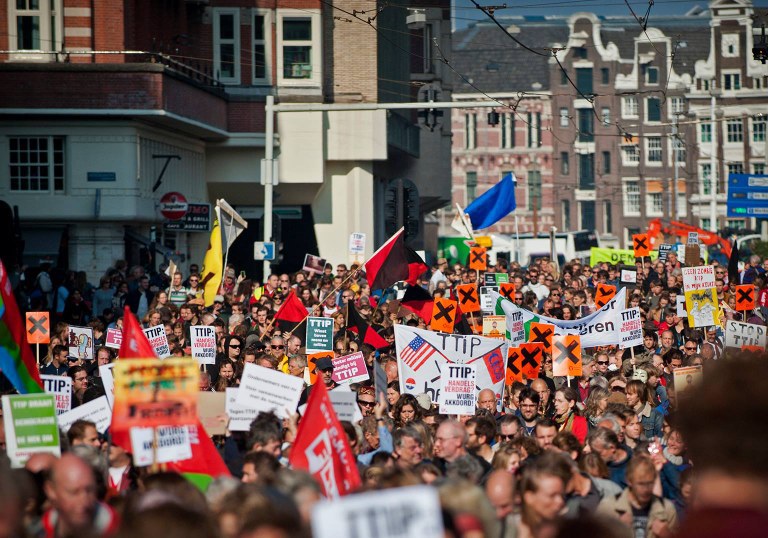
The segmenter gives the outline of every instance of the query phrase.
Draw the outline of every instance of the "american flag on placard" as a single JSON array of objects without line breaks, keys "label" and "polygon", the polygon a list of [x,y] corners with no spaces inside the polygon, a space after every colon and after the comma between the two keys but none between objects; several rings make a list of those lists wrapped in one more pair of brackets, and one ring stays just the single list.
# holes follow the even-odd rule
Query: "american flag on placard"
[{"label": "american flag on placard", "polygon": [[404,363],[416,371],[426,363],[428,359],[438,351],[422,338],[417,335],[402,351],[400,357]]}]

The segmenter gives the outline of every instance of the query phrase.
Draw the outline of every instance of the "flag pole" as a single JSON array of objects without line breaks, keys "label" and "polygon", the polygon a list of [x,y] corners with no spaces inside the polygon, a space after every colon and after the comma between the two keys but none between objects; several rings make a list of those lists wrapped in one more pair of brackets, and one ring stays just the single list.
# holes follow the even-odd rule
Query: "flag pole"
[{"label": "flag pole", "polygon": [[516,210],[514,214],[515,230],[515,260],[519,265],[520,261],[520,246],[519,227],[518,216]]}]

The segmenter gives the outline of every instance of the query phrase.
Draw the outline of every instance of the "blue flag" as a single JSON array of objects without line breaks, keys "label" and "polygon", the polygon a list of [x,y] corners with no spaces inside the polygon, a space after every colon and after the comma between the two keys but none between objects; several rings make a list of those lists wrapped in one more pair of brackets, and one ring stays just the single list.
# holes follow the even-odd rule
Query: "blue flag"
[{"label": "blue flag", "polygon": [[514,174],[510,173],[503,177],[501,181],[477,198],[466,208],[465,213],[469,216],[474,229],[481,229],[489,227],[516,209],[515,187],[516,181]]}]

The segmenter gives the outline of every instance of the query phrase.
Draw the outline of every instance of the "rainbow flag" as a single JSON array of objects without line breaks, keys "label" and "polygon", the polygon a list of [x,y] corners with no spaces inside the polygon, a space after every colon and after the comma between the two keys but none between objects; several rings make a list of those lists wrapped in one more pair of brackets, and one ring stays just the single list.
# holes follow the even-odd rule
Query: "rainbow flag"
[{"label": "rainbow flag", "polygon": [[12,291],[11,285],[5,267],[0,260],[0,369],[20,394],[43,393],[42,384],[38,369],[30,348],[26,341],[26,331]]}]

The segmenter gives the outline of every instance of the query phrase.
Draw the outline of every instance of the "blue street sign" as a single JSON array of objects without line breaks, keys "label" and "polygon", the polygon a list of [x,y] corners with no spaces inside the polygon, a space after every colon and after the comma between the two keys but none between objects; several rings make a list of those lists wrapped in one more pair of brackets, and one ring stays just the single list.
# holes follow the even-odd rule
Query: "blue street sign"
[{"label": "blue street sign", "polygon": [[727,217],[755,217],[768,218],[768,175],[746,174],[728,174]]},{"label": "blue street sign", "polygon": [[254,242],[254,260],[275,260],[275,242]]}]

